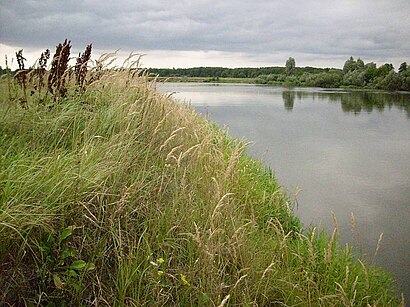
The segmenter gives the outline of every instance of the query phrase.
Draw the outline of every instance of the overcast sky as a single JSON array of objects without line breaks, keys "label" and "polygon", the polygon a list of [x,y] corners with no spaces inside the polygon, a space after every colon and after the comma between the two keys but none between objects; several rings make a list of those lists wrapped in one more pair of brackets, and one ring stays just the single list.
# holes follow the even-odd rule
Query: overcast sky
[{"label": "overcast sky", "polygon": [[13,56],[15,51],[22,47],[30,65],[45,48],[55,51],[55,45],[67,38],[72,40],[73,52],[82,51],[88,43],[93,42],[96,54],[121,48],[120,57],[132,50],[144,54],[143,67],[173,67],[218,66],[234,67],[283,65],[289,56],[295,57],[297,66],[342,67],[344,62],[349,56],[360,57],[366,62],[393,63],[396,69],[401,62],[410,62],[410,0],[253,0],[195,0],[190,1],[130,0],[105,1],[99,0],[76,0],[68,1],[46,0],[1,0],[0,19],[0,65],[4,66],[4,55]]}]

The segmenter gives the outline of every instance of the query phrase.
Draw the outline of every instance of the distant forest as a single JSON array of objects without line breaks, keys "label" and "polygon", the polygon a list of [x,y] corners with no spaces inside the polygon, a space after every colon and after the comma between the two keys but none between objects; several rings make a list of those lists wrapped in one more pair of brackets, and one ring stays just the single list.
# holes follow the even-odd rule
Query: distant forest
[{"label": "distant forest", "polygon": [[407,63],[403,62],[396,72],[392,64],[387,63],[378,67],[375,63],[371,62],[365,64],[359,57],[356,61],[352,56],[345,63],[343,69],[327,68],[301,67],[296,67],[295,59],[289,57],[284,67],[238,68],[208,67],[184,68],[160,69],[152,68],[148,69],[149,73],[160,77],[169,78],[173,77],[182,78],[192,78],[196,77],[207,78],[207,82],[218,81],[222,81],[222,78],[241,78],[250,79],[249,82],[260,84],[319,87],[328,88],[336,88],[343,87],[377,89],[393,91],[410,91],[410,69]]}]

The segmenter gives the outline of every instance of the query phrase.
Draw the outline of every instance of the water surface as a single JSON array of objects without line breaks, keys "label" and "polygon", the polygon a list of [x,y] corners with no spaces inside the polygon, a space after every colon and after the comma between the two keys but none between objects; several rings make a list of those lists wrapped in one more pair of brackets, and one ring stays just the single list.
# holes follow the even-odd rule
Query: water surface
[{"label": "water surface", "polygon": [[[253,142],[249,149],[251,155],[262,160],[273,169],[280,183],[292,194],[297,193],[298,208],[294,211],[301,219],[305,226],[313,224],[332,231],[334,227],[332,212],[336,215],[342,242],[354,244],[356,253],[363,253],[368,261],[372,263],[379,238],[383,232],[382,242],[375,259],[376,263],[392,273],[408,301],[410,294],[410,93],[394,94],[379,92],[328,90],[314,88],[292,89],[252,85],[174,83],[158,84],[159,91],[174,92],[173,97],[189,102],[197,111],[223,127],[228,127],[230,135]],[[351,231],[352,213],[355,220],[355,230]]]}]

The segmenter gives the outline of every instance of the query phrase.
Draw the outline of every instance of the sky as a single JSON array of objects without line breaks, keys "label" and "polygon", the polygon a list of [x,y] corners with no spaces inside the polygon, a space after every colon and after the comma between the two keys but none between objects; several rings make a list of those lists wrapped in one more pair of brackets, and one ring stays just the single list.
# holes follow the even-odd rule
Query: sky
[{"label": "sky", "polygon": [[[402,61],[410,62],[410,0],[262,0],[197,0],[193,1],[129,0],[104,1],[100,0],[73,0],[69,1],[47,0],[0,0],[0,66],[5,66],[5,54],[10,62],[17,50],[22,49],[28,65],[32,64],[47,47],[53,52],[57,44],[68,38],[72,43],[72,56],[77,55],[89,43],[93,43],[93,57],[119,49],[118,56],[121,61],[130,51],[142,54],[142,67],[188,67],[209,66],[242,67],[283,66],[289,57],[295,58],[297,66],[335,67],[340,69],[348,57],[361,58],[366,62],[393,63],[396,70]],[[16,67],[15,59],[11,66]]]}]

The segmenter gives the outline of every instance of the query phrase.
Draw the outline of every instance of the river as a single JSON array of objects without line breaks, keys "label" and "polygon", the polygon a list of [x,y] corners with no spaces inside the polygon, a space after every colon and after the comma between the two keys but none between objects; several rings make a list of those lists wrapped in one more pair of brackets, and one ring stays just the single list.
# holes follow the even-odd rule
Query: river
[{"label": "river", "polygon": [[[400,292],[404,292],[406,300],[410,301],[410,93],[390,93],[348,90],[330,90],[315,88],[288,88],[238,84],[169,83],[157,84],[158,91],[171,93],[174,98],[190,103],[194,109],[222,127],[227,128],[232,136],[252,142],[248,150],[250,155],[265,162],[274,172],[279,182],[297,201],[295,212],[306,226],[315,225],[332,232],[334,228],[334,215],[337,221],[341,244],[350,243],[357,255],[361,254],[370,263],[375,263],[391,273],[397,281]],[[375,252],[381,234],[382,240],[376,256]],[[352,232],[352,218],[354,226]]]}]

